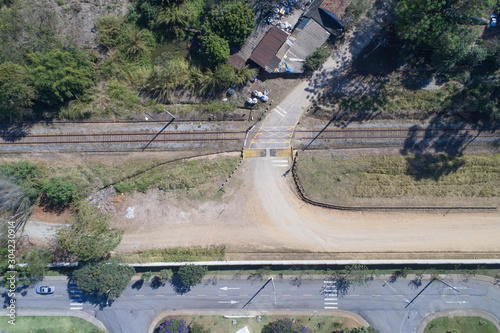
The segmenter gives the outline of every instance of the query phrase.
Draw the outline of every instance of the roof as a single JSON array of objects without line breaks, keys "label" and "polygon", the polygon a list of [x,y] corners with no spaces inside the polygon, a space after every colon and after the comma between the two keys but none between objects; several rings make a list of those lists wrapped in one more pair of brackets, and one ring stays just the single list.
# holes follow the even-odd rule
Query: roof
[{"label": "roof", "polygon": [[246,325],[245,327],[244,327],[236,332],[237,333],[250,333],[250,332],[247,327]]},{"label": "roof", "polygon": [[319,7],[320,8],[329,12],[335,15],[339,20],[343,18],[345,11],[348,6],[352,1],[353,0],[323,0]]},{"label": "roof", "polygon": [[277,54],[281,61],[277,66],[272,68],[272,71],[282,71],[287,67],[292,73],[300,73],[304,72],[303,66],[305,59],[319,47],[324,44],[331,34],[314,20],[309,18],[303,18],[299,23],[294,31],[285,44],[280,49]]},{"label": "roof", "polygon": [[245,65],[246,61],[246,60],[241,57],[238,53],[234,53],[236,54],[231,55],[228,61],[231,64],[238,68],[242,68]]},{"label": "roof", "polygon": [[333,34],[337,33],[341,30],[344,30],[345,28],[340,20],[344,14],[347,7],[351,2],[353,0],[314,0],[309,7],[306,16],[312,18],[331,33]]},{"label": "roof", "polygon": [[267,33],[254,50],[251,55],[249,59],[256,63],[259,67],[265,68],[276,53],[282,45],[286,40],[289,34],[278,28],[273,26]]}]

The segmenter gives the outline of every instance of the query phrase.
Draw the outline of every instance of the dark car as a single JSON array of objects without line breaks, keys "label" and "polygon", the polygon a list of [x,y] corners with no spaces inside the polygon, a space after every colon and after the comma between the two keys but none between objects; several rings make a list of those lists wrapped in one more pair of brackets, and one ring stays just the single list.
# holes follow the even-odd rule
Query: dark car
[{"label": "dark car", "polygon": [[492,30],[492,29],[496,28],[497,24],[497,20],[498,16],[496,13],[493,13],[490,18],[490,24],[488,28],[488,29]]},{"label": "dark car", "polygon": [[55,286],[37,286],[36,288],[36,292],[43,295],[46,294],[53,294],[55,290]]}]

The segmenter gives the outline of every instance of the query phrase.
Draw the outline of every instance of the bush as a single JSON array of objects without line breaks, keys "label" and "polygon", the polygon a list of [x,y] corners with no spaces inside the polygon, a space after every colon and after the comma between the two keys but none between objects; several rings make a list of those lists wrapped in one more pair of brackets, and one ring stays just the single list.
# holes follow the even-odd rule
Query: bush
[{"label": "bush", "polygon": [[177,319],[171,318],[170,319],[160,325],[159,328],[158,332],[161,333],[188,333],[188,327],[185,321]]},{"label": "bush", "polygon": [[288,318],[279,319],[269,323],[262,328],[262,333],[296,333],[311,332],[311,330],[299,323],[294,322],[293,320]]},{"label": "bush", "polygon": [[42,191],[44,195],[46,202],[49,206],[65,206],[69,205],[76,196],[75,186],[71,183],[64,181],[58,177],[53,177],[44,183],[42,187]]},{"label": "bush", "polygon": [[172,279],[173,273],[171,269],[163,269],[159,271],[158,277],[161,283],[165,283],[170,281]]},{"label": "bush", "polygon": [[327,60],[331,53],[331,50],[326,47],[322,46],[318,48],[317,48],[314,53],[307,57],[305,62],[304,64],[304,68],[306,72],[311,72],[316,70],[320,68],[323,63]]}]

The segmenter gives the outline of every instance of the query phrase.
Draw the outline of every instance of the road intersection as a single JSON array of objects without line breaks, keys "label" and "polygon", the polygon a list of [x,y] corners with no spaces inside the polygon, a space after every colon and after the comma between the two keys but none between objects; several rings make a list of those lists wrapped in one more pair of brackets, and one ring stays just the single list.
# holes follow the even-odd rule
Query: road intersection
[{"label": "road intersection", "polygon": [[36,295],[34,288],[27,289],[17,296],[17,304],[21,310],[50,310],[53,314],[67,310],[86,312],[103,322],[110,332],[146,332],[156,314],[165,311],[172,311],[179,314],[193,310],[220,315],[271,314],[275,311],[310,314],[318,313],[336,315],[339,310],[348,311],[359,315],[381,332],[396,333],[417,332],[422,320],[428,315],[444,311],[459,310],[465,314],[471,311],[482,311],[500,319],[500,288],[491,281],[485,281],[453,276],[443,276],[441,280],[431,281],[429,276],[410,276],[406,279],[401,278],[391,282],[389,276],[378,277],[362,286],[352,286],[343,293],[334,279],[316,276],[309,278],[304,276],[267,278],[232,276],[220,277],[203,280],[204,282],[185,293],[176,293],[176,288],[170,285],[155,287],[149,283],[131,282],[125,292],[109,306],[101,306],[85,298],[76,307],[73,295],[78,292],[64,279],[48,280],[57,287],[54,295]]}]

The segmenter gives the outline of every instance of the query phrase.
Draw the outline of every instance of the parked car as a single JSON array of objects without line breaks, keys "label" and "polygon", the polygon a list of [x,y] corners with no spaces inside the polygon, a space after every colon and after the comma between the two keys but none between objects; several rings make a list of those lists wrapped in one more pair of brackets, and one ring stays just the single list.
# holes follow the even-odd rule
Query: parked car
[{"label": "parked car", "polygon": [[36,288],[36,292],[39,294],[45,295],[46,294],[53,294],[55,290],[55,286],[37,286]]},{"label": "parked car", "polygon": [[498,16],[496,13],[493,13],[490,18],[490,24],[488,28],[488,29],[492,30],[492,29],[496,28],[497,24],[497,20]]}]

